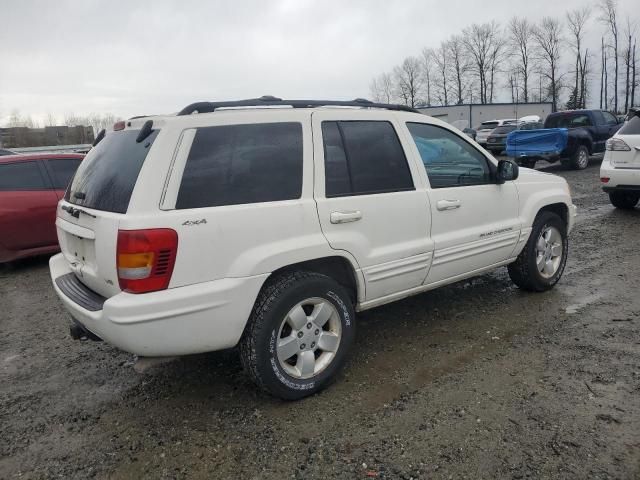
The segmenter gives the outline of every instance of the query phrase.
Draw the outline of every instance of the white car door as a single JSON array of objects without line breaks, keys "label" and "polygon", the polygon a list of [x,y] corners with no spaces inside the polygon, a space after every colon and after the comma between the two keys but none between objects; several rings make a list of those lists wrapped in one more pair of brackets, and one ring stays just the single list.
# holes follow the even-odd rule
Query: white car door
[{"label": "white car door", "polygon": [[367,301],[419,286],[424,282],[431,260],[433,244],[429,237],[431,213],[424,178],[415,162],[408,162],[404,151],[410,144],[402,144],[397,133],[398,125],[390,117],[389,112],[379,112],[331,109],[312,113],[312,124],[314,143],[315,195],[322,231],[333,249],[349,251],[356,259],[365,279]]},{"label": "white car door", "polygon": [[429,193],[432,215],[431,237],[435,243],[435,248],[432,265],[425,283],[429,284],[450,281],[504,261],[511,257],[520,234],[521,226],[518,216],[518,193],[513,181],[498,185],[495,179],[495,164],[465,138],[442,124],[408,122],[407,126],[415,143],[415,154],[419,155],[425,168],[430,185]]}]

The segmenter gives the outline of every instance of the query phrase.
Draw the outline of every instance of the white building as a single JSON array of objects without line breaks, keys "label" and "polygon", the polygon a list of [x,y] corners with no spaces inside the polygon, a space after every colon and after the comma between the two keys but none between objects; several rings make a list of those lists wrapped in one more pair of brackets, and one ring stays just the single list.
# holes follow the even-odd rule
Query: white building
[{"label": "white building", "polygon": [[543,122],[548,114],[552,113],[552,102],[544,102],[542,103],[523,103],[515,104],[511,103],[475,104],[467,104],[444,106],[422,107],[416,107],[420,112],[451,124],[456,121],[465,120],[469,128],[475,128],[484,121],[499,119],[517,119],[525,116],[534,115],[540,116]]}]

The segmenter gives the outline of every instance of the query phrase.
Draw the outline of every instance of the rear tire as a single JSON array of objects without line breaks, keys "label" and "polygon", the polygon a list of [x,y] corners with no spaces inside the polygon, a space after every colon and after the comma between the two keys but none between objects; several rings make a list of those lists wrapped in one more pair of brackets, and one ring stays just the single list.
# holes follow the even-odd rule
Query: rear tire
[{"label": "rear tire", "polygon": [[609,196],[611,204],[617,208],[622,209],[634,209],[640,199],[640,193],[630,192],[610,192]]},{"label": "rear tire", "polygon": [[283,274],[269,280],[258,296],[240,344],[241,360],[246,371],[256,384],[274,396],[287,400],[296,400],[320,391],[331,383],[343,366],[355,336],[355,313],[347,290],[329,277],[313,272],[298,271]]},{"label": "rear tire", "polygon": [[589,164],[589,151],[587,147],[583,145],[579,145],[571,159],[571,164],[570,162],[572,168],[578,170],[582,170],[587,168]]},{"label": "rear tire", "polygon": [[525,246],[515,262],[508,266],[508,272],[511,279],[519,288],[529,291],[541,292],[551,289],[559,281],[565,268],[568,252],[568,241],[565,224],[557,214],[547,211],[543,211],[538,214],[534,222],[531,234]]}]

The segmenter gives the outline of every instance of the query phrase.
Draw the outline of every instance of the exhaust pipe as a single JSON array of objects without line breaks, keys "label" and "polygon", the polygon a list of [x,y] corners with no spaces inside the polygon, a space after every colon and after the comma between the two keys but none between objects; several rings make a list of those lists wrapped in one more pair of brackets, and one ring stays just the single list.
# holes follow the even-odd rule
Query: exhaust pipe
[{"label": "exhaust pipe", "polygon": [[73,322],[70,326],[70,336],[75,340],[83,340],[102,341],[102,339],[85,328],[79,323],[72,318]]}]

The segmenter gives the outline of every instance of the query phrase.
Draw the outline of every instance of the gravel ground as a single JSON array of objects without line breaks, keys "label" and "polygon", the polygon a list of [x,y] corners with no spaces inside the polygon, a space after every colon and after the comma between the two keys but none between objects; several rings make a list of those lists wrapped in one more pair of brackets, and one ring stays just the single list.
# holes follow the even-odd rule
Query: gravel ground
[{"label": "gravel ground", "polygon": [[358,336],[352,358],[336,383],[323,393],[296,403],[281,402],[257,391],[243,373],[235,350],[185,357],[138,375],[132,370],[133,357],[102,343],[72,341],[67,333],[67,317],[51,288],[46,259],[34,259],[0,270],[0,478],[307,478],[456,478],[640,478],[640,294],[639,208],[632,212],[614,211],[598,184],[598,161],[578,173],[549,165],[546,170],[568,178],[579,210],[579,221],[570,239],[570,255],[565,275],[555,289],[543,294],[523,293],[513,286],[504,269],[358,315]]}]

